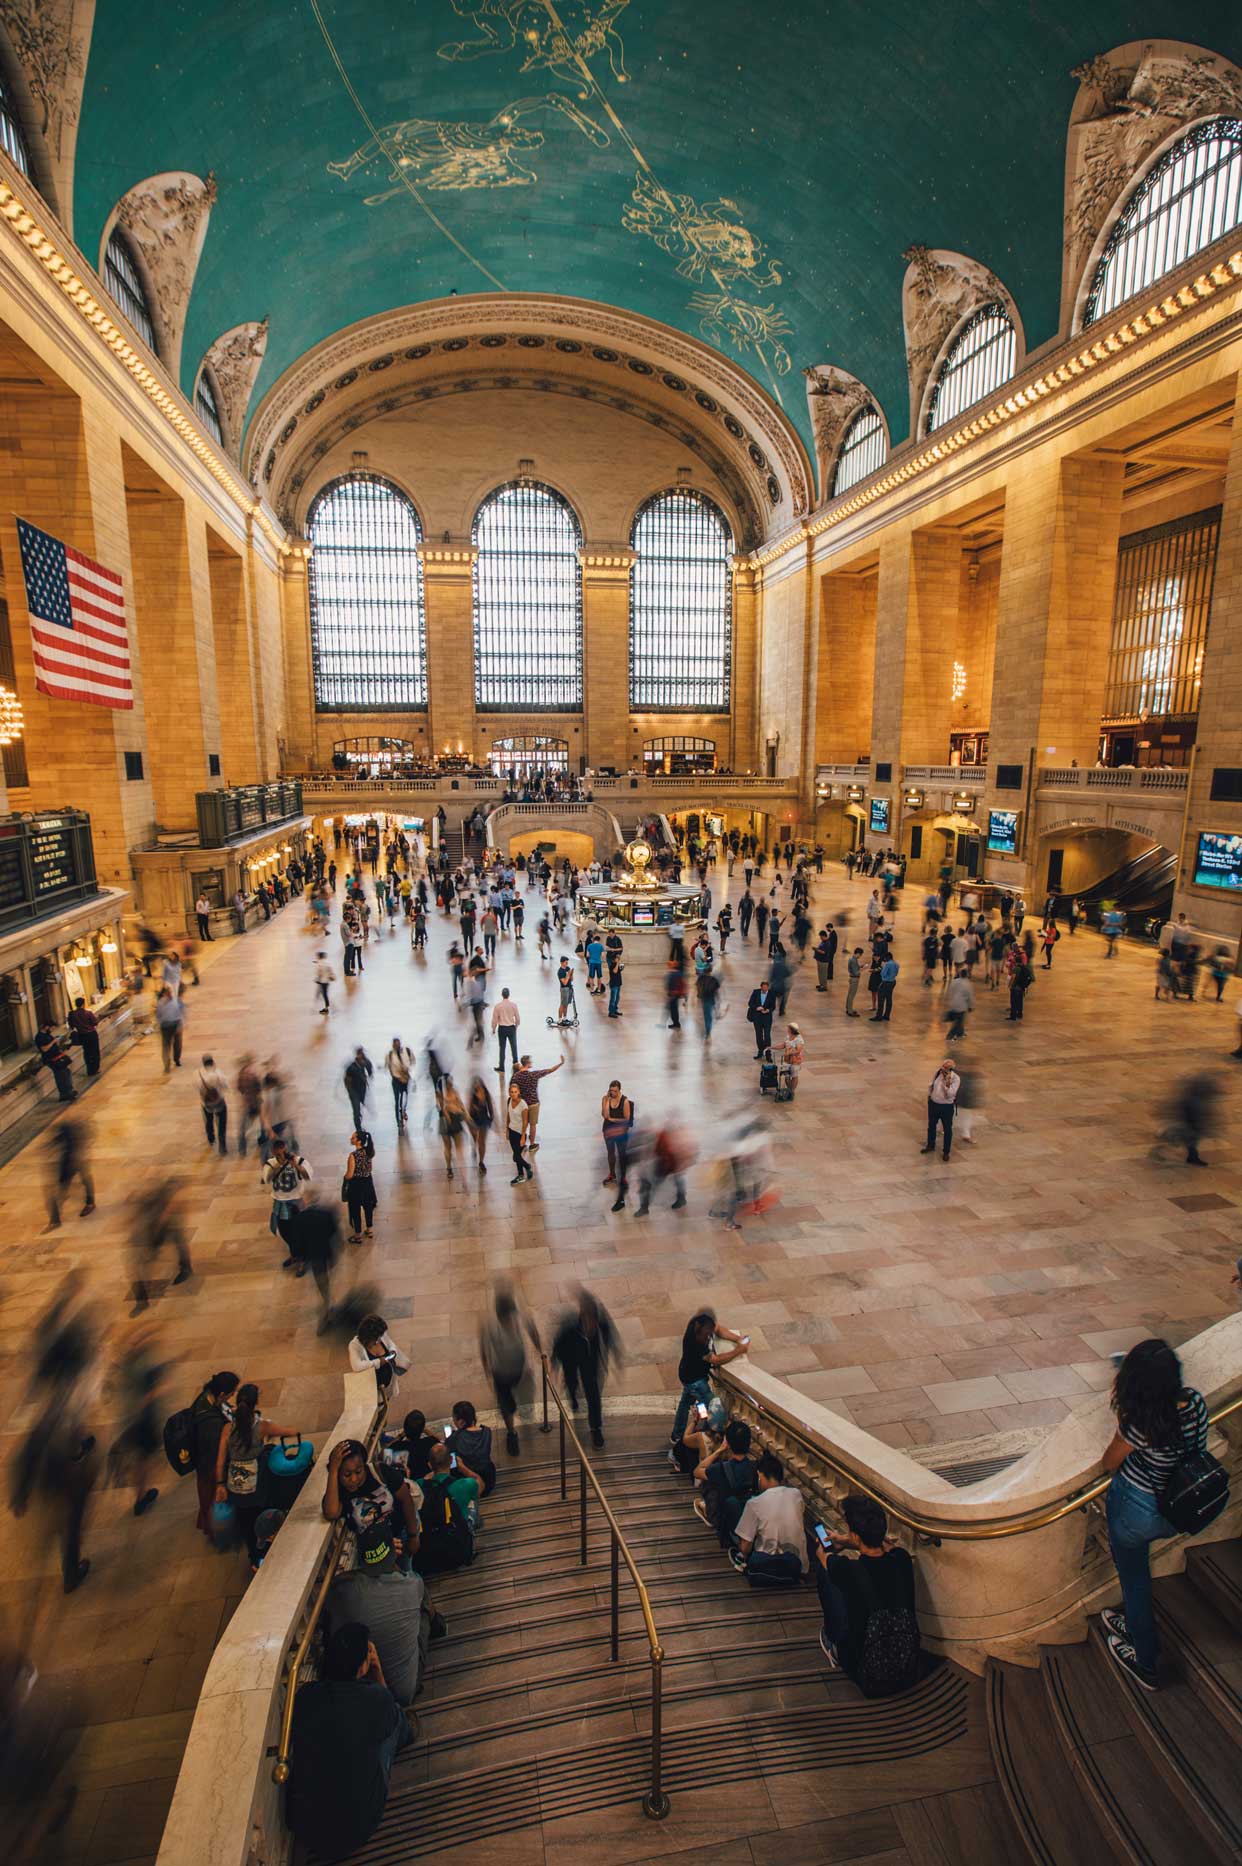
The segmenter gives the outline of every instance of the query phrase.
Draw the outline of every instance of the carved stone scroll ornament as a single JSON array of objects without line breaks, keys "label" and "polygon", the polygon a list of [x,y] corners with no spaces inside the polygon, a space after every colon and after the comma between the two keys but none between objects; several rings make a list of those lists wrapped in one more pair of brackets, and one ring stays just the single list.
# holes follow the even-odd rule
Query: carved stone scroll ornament
[{"label": "carved stone scroll ornament", "polygon": [[1001,302],[1018,325],[1012,299],[995,274],[981,263],[953,251],[914,245],[902,255],[908,264],[903,282],[902,303],[910,393],[911,432],[916,434],[930,374],[951,332],[974,311],[991,302]]},{"label": "carved stone scroll ornament", "polygon": [[56,198],[53,204],[63,225],[72,233],[72,178],[75,141],[95,11],[95,0],[0,0],[0,21],[22,73],[36,114],[34,126],[42,137]]},{"label": "carved stone scroll ornament", "polygon": [[1084,268],[1119,203],[1152,154],[1184,128],[1218,115],[1242,116],[1242,72],[1225,60],[1194,47],[1161,41],[1124,47],[1092,59],[1072,70],[1080,85],[1069,132],[1064,230],[1064,311],[1068,314],[1085,296],[1091,281],[1084,278]]},{"label": "carved stone scroll ornament", "polygon": [[204,365],[210,370],[218,395],[219,409],[227,447],[235,456],[239,453],[249,401],[267,345],[268,321],[265,317],[261,322],[251,321],[237,325],[217,338],[208,349],[203,359]]},{"label": "carved stone scroll ornament", "polygon": [[185,172],[170,172],[148,178],[128,191],[118,204],[115,217],[139,253],[146,270],[163,362],[174,380],[179,377],[182,340],[193,282],[217,188],[212,173],[204,179]]},{"label": "carved stone scroll ornament", "polygon": [[828,498],[834,459],[846,431],[856,413],[873,399],[865,385],[849,372],[827,364],[820,364],[804,368],[808,409],[812,426],[821,500]]}]

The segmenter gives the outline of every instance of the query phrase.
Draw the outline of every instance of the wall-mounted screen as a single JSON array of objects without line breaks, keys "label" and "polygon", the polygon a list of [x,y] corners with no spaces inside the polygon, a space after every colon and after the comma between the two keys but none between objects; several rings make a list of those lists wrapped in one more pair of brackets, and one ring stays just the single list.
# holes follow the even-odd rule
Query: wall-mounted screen
[{"label": "wall-mounted screen", "polygon": [[1204,832],[1199,835],[1196,855],[1194,879],[1196,885],[1242,891],[1242,836]]},{"label": "wall-mounted screen", "polygon": [[890,826],[890,800],[883,798],[872,798],[870,802],[869,819],[869,828],[872,833],[888,834]]},{"label": "wall-mounted screen", "polygon": [[1017,853],[1017,838],[1018,812],[1005,810],[991,810],[989,816],[987,846],[989,851],[1013,855]]}]

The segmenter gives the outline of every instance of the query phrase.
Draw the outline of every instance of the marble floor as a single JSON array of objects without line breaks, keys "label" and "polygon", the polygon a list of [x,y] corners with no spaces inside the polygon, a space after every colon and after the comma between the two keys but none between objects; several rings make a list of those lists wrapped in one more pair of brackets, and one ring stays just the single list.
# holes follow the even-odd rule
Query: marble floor
[{"label": "marble floor", "polygon": [[[1153,1331],[1178,1342],[1231,1309],[1230,1267],[1242,1248],[1242,1172],[1232,983],[1223,1005],[1154,1002],[1152,951],[1129,945],[1109,964],[1095,935],[1062,938],[1051,974],[1039,969],[1022,1024],[1007,1023],[1005,994],[981,991],[965,1050],[986,1084],[982,1119],[948,1164],[921,1156],[926,1086],[944,1048],[940,991],[919,985],[917,892],[897,920],[901,973],[891,1025],[845,1020],[841,978],[821,996],[808,965],[789,1001],[806,1037],[807,1060],[796,1102],[769,1107],[778,1205],[734,1234],[711,1220],[708,1157],[729,1113],[758,1099],[745,999],[760,971],[755,946],[734,938],[722,967],[731,1008],[705,1046],[692,1016],[680,1037],[664,1030],[656,974],[630,966],[619,1024],[580,991],[581,1029],[565,1036],[544,1026],[557,993],[534,942],[501,941],[495,985],[510,985],[536,1066],[567,1062],[545,1085],[536,1183],[512,1188],[502,1134],[492,1136],[491,1173],[447,1179],[424,1084],[412,1100],[409,1137],[397,1141],[386,1080],[372,1091],[379,1206],[374,1243],[353,1252],[339,1280],[377,1284],[392,1332],[414,1361],[402,1397],[434,1417],[459,1397],[483,1398],[474,1339],[494,1276],[505,1273],[542,1321],[579,1280],[606,1302],[626,1343],[612,1398],[673,1396],[683,1323],[704,1302],[751,1335],[754,1361],[892,1444],[917,1451],[1053,1423],[1110,1377],[1108,1354]],[[151,1309],[175,1368],[168,1407],[188,1402],[207,1373],[226,1365],[258,1383],[269,1418],[322,1433],[339,1412],[342,1348],[317,1336],[314,1283],[283,1275],[254,1156],[221,1160],[205,1145],[193,1077],[205,1050],[233,1076],[240,1051],[278,1056],[294,1078],[300,1143],[328,1197],[336,1193],[352,1124],[340,1074],[356,1042],[378,1063],[395,1032],[415,1048],[438,1030],[468,1080],[464,1022],[453,1010],[445,951],[457,927],[435,914],[427,954],[414,956],[403,933],[371,944],[364,977],[337,984],[330,1018],[312,1006],[313,941],[298,904],[244,939],[216,944],[191,1000],[184,1068],[165,1078],[154,1039],[141,1040],[82,1101],[93,1130],[99,1210],[44,1236],[42,1140],[0,1169],[0,1432],[7,1461],[23,1429],[31,1329],[68,1269],[82,1267],[117,1355],[131,1330],[125,1245],[129,1196],[163,1172],[185,1176],[195,1277],[161,1290]],[[76,1802],[54,1856],[91,1866],[153,1859],[198,1687],[213,1645],[246,1583],[242,1562],[210,1555],[193,1529],[194,1488],[162,1469],[157,1506],[134,1520],[130,1492],[99,1491],[84,1545],[94,1564],[84,1588],[65,1601],[52,1543],[35,1515],[11,1522],[0,1550],[0,1615],[77,1705]],[[609,1212],[598,1098],[615,1074],[647,1119],[674,1110],[693,1128],[701,1149],[686,1211]],[[1229,1090],[1206,1172],[1151,1156],[1165,1098],[1176,1077],[1218,1067]],[[836,870],[818,882],[813,912],[861,921],[869,886]],[[103,1386],[95,1427],[106,1445],[113,1399]]]}]

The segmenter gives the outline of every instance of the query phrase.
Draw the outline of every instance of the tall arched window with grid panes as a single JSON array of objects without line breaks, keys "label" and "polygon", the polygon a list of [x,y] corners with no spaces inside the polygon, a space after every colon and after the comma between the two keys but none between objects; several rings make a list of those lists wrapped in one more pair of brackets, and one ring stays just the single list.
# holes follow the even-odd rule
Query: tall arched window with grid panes
[{"label": "tall arched window with grid panes", "polygon": [[146,289],[138,263],[126,238],[119,229],[115,229],[108,239],[104,257],[104,281],[110,295],[152,352],[158,355],[155,326]]},{"label": "tall arched window with grid panes", "polygon": [[962,324],[939,369],[928,404],[926,432],[931,434],[946,425],[1013,378],[1016,361],[1016,331],[1009,313],[1001,303],[993,302],[980,307]]},{"label": "tall arched window with grid panes", "polygon": [[635,559],[631,573],[630,610],[630,704],[636,710],[666,712],[727,712],[730,706],[732,630],[732,535],[723,514],[706,495],[686,487],[657,493],[638,510],[630,536]]},{"label": "tall arched window with grid panes", "polygon": [[849,490],[881,466],[886,456],[887,444],[884,423],[877,409],[868,403],[854,415],[846,429],[835,462],[830,496],[835,497]]},{"label": "tall arched window with grid panes", "polygon": [[323,710],[412,710],[427,705],[426,639],[420,520],[410,499],[392,482],[376,474],[357,472],[331,482],[315,499],[308,515],[308,534],[312,549],[309,570],[311,639],[316,705]]},{"label": "tall arched window with grid panes", "polygon": [[217,394],[208,369],[204,366],[200,370],[194,393],[194,403],[195,411],[203,425],[219,445],[224,445],[224,435]]},{"label": "tall arched window with grid panes", "polygon": [[471,535],[476,554],[473,583],[474,603],[475,693],[477,706],[492,712],[562,712],[582,709],[582,530],[569,503],[553,489],[529,479],[501,486],[486,499],[476,513]]},{"label": "tall arched window with grid panes", "polygon": [[1083,313],[1086,327],[1235,229],[1242,220],[1242,120],[1222,116],[1197,125],[1164,153],[1138,182],[1110,234],[1097,263]]}]

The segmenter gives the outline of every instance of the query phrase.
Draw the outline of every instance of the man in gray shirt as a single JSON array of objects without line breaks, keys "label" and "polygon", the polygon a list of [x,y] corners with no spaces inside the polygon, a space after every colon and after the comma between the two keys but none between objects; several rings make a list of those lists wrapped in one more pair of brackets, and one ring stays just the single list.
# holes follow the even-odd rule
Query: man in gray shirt
[{"label": "man in gray shirt", "polygon": [[432,1625],[423,1579],[417,1574],[401,1572],[397,1567],[397,1554],[389,1526],[383,1525],[358,1541],[358,1568],[334,1582],[328,1600],[334,1626],[358,1621],[367,1626],[389,1688],[400,1705],[411,1704],[417,1694],[421,1672],[426,1663]]}]

